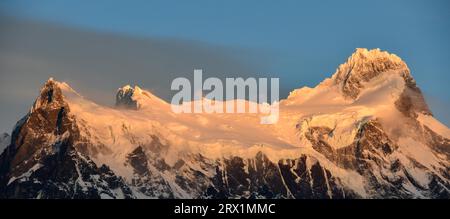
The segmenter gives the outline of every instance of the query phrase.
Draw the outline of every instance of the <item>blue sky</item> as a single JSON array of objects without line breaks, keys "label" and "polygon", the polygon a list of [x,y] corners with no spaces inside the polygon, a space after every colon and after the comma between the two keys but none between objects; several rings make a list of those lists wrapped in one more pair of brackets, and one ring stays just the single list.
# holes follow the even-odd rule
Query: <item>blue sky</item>
[{"label": "blue sky", "polygon": [[450,103],[449,97],[450,41],[450,2],[443,0],[405,0],[355,1],[351,0],[335,1],[264,1],[238,1],[234,0],[222,1],[195,0],[189,1],[160,1],[80,0],[76,1],[64,0],[43,0],[37,1],[5,0],[0,2],[0,15],[52,23],[96,32],[118,34],[131,37],[176,39],[185,40],[228,48],[241,48],[255,51],[247,56],[255,64],[261,63],[261,69],[275,76],[279,76],[281,85],[288,90],[306,85],[313,86],[333,73],[339,64],[343,62],[357,47],[378,48],[397,54],[407,62],[415,79],[426,95],[430,105],[439,118],[448,124],[450,120],[447,110]]}]

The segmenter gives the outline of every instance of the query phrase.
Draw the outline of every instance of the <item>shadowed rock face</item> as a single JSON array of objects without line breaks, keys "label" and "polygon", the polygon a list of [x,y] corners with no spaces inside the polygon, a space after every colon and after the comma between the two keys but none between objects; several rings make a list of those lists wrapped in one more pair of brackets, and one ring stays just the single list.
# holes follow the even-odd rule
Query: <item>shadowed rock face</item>
[{"label": "shadowed rock face", "polygon": [[116,107],[128,109],[138,110],[138,105],[137,101],[133,99],[133,95],[135,91],[135,88],[133,88],[128,85],[121,88],[119,88],[117,93],[116,96]]},{"label": "shadowed rock face", "polygon": [[230,159],[224,159],[222,165],[216,168],[216,174],[213,180],[213,185],[206,190],[205,197],[212,198],[238,198],[242,197],[249,198],[293,198],[300,199],[305,198],[309,199],[354,198],[359,197],[355,193],[342,186],[340,180],[332,175],[330,171],[321,166],[320,162],[314,159],[304,155],[297,159],[289,159],[281,160],[277,163],[272,162],[262,153],[258,153],[254,158],[245,160],[239,157],[234,157]]},{"label": "shadowed rock face", "polygon": [[415,81],[411,79],[405,78],[406,85],[402,93],[398,99],[395,103],[397,109],[401,112],[407,117],[413,118],[417,118],[417,113],[421,113],[427,115],[433,115],[427,104],[424,98],[420,89],[416,86]]}]

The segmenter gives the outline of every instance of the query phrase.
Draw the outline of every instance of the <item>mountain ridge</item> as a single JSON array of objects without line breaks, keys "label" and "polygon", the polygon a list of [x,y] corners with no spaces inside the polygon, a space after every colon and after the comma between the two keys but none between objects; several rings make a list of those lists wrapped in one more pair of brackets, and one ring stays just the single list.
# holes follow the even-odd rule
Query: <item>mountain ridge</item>
[{"label": "mountain ridge", "polygon": [[[379,50],[357,49],[346,64],[341,65],[333,76],[314,88],[297,89],[287,99],[280,101],[280,122],[272,125],[260,125],[258,115],[244,114],[175,114],[170,111],[170,105],[148,92],[137,87],[125,86],[118,89],[116,108],[100,106],[82,97],[67,84],[50,79],[45,83],[30,112],[17,124],[12,133],[11,143],[0,156],[0,197],[53,198],[286,198],[450,198],[449,129],[433,118],[405,63],[398,57]],[[392,64],[371,65],[379,60]],[[348,71],[347,66],[360,66]]]}]

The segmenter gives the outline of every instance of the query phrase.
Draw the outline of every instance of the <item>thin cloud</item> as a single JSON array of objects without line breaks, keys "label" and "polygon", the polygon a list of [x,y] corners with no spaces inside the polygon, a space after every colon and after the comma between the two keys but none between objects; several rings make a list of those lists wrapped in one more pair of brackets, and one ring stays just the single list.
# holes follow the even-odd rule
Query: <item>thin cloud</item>
[{"label": "thin cloud", "polygon": [[[0,88],[2,108],[0,130],[10,130],[14,123],[19,118],[24,115],[38,93],[40,87],[44,81],[50,77],[67,82],[87,97],[104,105],[112,105],[116,89],[125,84],[137,84],[152,91],[157,95],[169,101],[173,93],[170,89],[170,82],[177,77],[192,77],[194,68],[203,68],[205,77],[249,77],[263,70],[265,62],[253,51],[236,48],[229,48],[192,41],[161,38],[140,38],[106,33],[102,33],[68,27],[50,23],[20,19],[11,17],[0,17],[0,78],[1,84]],[[259,57],[254,59],[248,57]]]}]

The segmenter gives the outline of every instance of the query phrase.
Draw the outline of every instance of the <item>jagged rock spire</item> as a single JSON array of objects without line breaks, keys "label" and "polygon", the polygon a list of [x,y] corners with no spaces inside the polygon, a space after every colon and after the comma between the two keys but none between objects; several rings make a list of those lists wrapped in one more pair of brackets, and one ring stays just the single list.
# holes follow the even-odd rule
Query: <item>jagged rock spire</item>
[{"label": "jagged rock spire", "polygon": [[32,110],[33,111],[39,108],[60,108],[61,106],[66,105],[59,82],[55,81],[53,78],[49,78],[41,89],[38,97],[35,102],[33,107]]},{"label": "jagged rock spire", "polygon": [[138,93],[142,90],[137,86],[134,87],[134,88],[129,85],[122,86],[124,87],[118,89],[116,96],[116,107],[137,110],[138,108],[138,104],[137,100],[134,99],[133,96],[136,93]]}]

